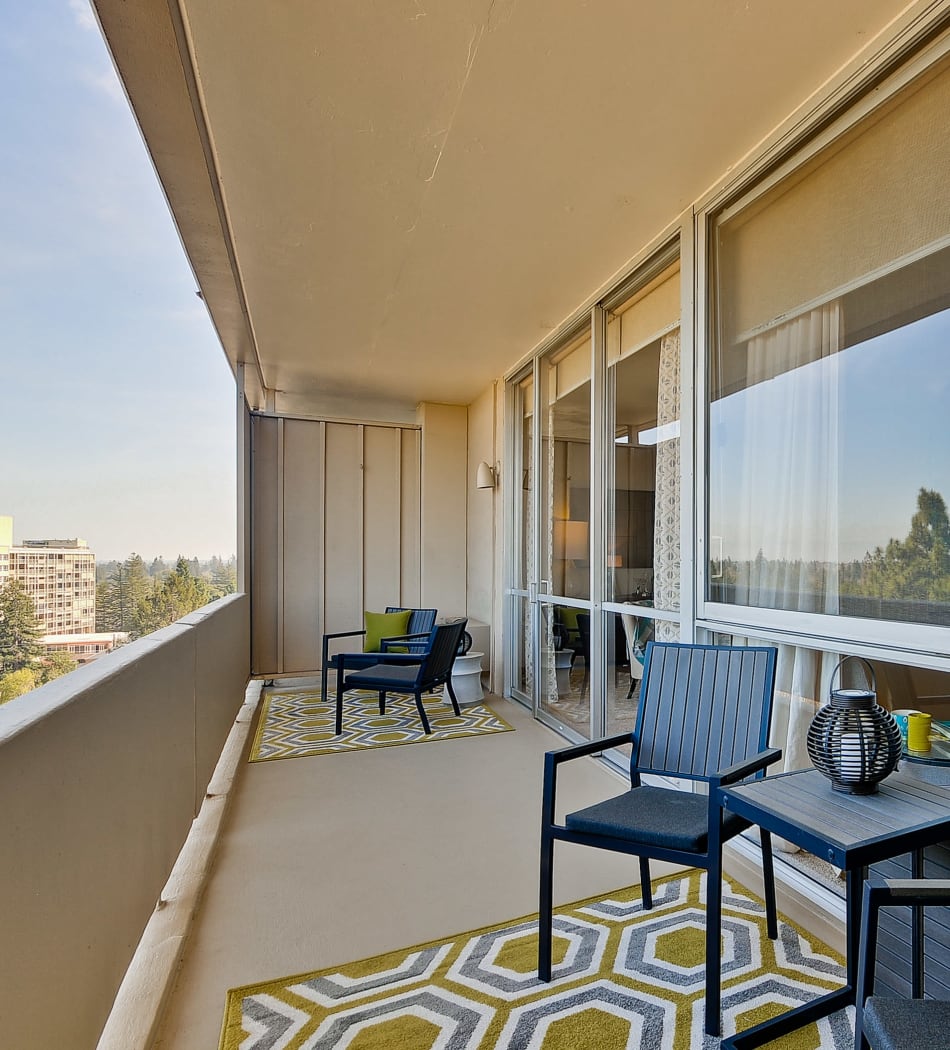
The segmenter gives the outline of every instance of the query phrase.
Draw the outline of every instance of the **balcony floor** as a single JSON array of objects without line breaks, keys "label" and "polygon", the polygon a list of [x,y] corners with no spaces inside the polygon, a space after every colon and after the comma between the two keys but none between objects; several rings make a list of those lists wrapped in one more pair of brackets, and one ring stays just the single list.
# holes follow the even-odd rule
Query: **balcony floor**
[{"label": "balcony floor", "polygon": [[[542,754],[565,743],[517,704],[492,695],[491,704],[517,731],[490,736],[242,765],[212,871],[155,1045],[163,1050],[207,1050],[218,1045],[228,988],[341,963],[536,912]],[[637,882],[637,863],[631,858],[559,844],[554,894],[559,904]],[[558,793],[571,808],[587,805],[624,786],[623,779],[589,758],[564,768]],[[654,863],[656,875],[674,869]]]}]

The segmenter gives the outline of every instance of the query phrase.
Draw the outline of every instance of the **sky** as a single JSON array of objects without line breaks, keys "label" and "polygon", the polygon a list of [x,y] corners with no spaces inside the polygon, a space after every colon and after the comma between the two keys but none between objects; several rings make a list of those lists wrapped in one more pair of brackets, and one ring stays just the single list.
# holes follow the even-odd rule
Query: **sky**
[{"label": "sky", "polygon": [[235,382],[191,272],[158,181],[87,0],[1,0],[0,59],[0,371],[0,514],[14,517],[14,540],[83,537],[100,561],[125,558],[133,552],[152,558],[231,556],[235,550]]},{"label": "sky", "polygon": [[[711,533],[723,536],[723,555],[740,560],[754,557],[760,547],[767,558],[813,558],[821,561],[860,559],[869,551],[908,536],[921,487],[937,491],[950,506],[950,461],[947,432],[950,389],[946,360],[950,339],[950,310],[944,310],[753,386],[714,403],[711,416]],[[767,518],[777,526],[768,530],[759,526]],[[754,444],[746,441],[750,429],[756,434]]]}]

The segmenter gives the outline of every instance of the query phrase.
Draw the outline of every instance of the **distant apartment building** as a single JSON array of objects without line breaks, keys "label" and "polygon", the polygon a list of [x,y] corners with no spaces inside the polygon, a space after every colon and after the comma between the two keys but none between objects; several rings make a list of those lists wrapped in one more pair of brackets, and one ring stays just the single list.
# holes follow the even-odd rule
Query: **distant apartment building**
[{"label": "distant apartment building", "polygon": [[19,545],[13,546],[13,517],[0,515],[0,587],[10,580],[18,580],[33,600],[37,619],[45,637],[95,632],[95,608],[96,586],[95,556],[83,539],[59,539],[25,540]]}]

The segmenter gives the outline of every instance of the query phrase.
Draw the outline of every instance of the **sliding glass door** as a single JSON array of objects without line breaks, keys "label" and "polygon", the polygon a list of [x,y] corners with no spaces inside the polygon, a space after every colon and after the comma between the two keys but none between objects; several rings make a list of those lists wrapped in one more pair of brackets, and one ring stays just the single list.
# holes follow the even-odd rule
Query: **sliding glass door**
[{"label": "sliding glass door", "polygon": [[539,713],[582,738],[590,735],[591,606],[590,599],[591,446],[591,342],[589,329],[567,345],[542,357],[538,369],[540,395],[539,444],[539,552],[540,556],[539,603],[539,654],[537,692]]}]

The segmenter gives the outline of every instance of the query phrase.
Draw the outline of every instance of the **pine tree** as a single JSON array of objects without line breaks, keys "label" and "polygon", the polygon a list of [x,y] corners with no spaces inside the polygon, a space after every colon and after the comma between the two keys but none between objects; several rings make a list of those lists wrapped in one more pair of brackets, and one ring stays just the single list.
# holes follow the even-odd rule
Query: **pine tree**
[{"label": "pine tree", "polygon": [[236,580],[236,569],[232,561],[226,563],[220,558],[215,556],[211,558],[210,568],[211,578],[210,585],[213,598],[219,598],[236,592],[237,587]]},{"label": "pine tree", "polygon": [[0,675],[28,668],[43,653],[38,641],[42,632],[36,617],[34,604],[18,580],[11,580],[0,592]]},{"label": "pine tree", "polygon": [[116,563],[108,580],[97,587],[97,630],[127,632],[134,637],[141,633],[137,629],[142,608],[151,591],[152,585],[143,559],[134,552],[123,562]]}]

